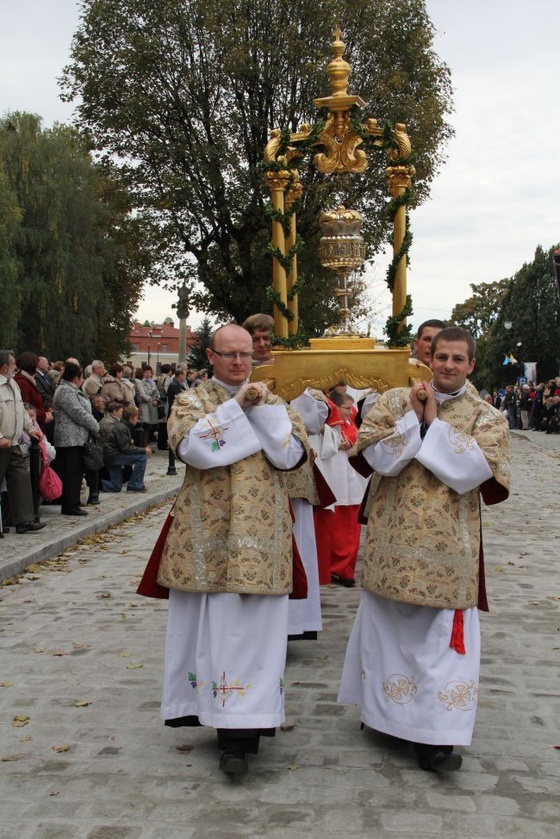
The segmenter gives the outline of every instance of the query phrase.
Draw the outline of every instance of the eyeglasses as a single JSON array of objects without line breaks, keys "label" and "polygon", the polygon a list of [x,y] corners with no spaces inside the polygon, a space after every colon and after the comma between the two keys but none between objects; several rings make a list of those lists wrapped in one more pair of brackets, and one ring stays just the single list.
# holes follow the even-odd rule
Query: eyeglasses
[{"label": "eyeglasses", "polygon": [[212,353],[216,354],[223,358],[227,360],[235,360],[238,358],[244,361],[252,358],[253,354],[252,352],[222,352],[212,349]]}]

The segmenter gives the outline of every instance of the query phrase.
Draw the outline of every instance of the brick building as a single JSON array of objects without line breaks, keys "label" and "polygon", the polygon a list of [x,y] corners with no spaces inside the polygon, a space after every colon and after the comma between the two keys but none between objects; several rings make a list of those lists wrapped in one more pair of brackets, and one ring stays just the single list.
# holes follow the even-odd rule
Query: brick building
[{"label": "brick building", "polygon": [[[169,317],[162,325],[154,324],[145,327],[138,321],[134,322],[129,337],[131,351],[127,359],[132,362],[134,368],[149,364],[157,373],[162,363],[174,363],[178,361],[180,331]],[[195,339],[195,337],[187,323],[186,330],[186,338],[187,354]]]}]

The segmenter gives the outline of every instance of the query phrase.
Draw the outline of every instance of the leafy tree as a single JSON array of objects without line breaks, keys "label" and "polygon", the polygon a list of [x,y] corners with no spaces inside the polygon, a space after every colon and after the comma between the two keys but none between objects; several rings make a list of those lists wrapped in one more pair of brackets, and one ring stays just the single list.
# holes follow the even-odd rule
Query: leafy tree
[{"label": "leafy tree", "polygon": [[475,284],[470,284],[473,294],[470,298],[454,307],[451,314],[451,322],[466,329],[477,339],[489,330],[499,317],[502,302],[511,282],[506,279],[494,282]]},{"label": "leafy tree", "polygon": [[193,332],[194,340],[187,355],[187,360],[189,367],[197,370],[206,369],[212,375],[212,367],[209,362],[206,355],[206,350],[210,345],[210,339],[214,328],[209,318],[205,317],[202,321],[200,327]]},{"label": "leafy tree", "polygon": [[[248,314],[272,308],[266,292],[270,282],[268,198],[259,167],[271,127],[294,131],[303,123],[318,119],[313,99],[330,93],[326,70],[334,23],[342,21],[354,88],[368,103],[367,116],[407,123],[416,153],[418,202],[424,200],[443,159],[443,148],[453,132],[445,120],[451,102],[450,72],[433,51],[433,27],[421,0],[222,0],[84,0],[80,26],[73,40],[72,59],[62,78],[63,99],[77,101],[78,124],[102,158],[117,161],[123,182],[131,190],[139,218],[151,224],[160,264],[152,280],[175,288],[186,282],[193,308],[241,322]],[[362,212],[368,259],[383,246],[390,230],[385,213],[387,157],[381,152],[370,154],[367,176],[321,176],[307,159],[299,171],[305,189],[297,226],[305,246],[297,259],[301,278],[300,313],[309,333],[333,322],[335,276],[320,267],[317,251],[320,212],[339,202]]]},{"label": "leafy tree", "polygon": [[0,348],[13,348],[17,343],[17,333],[21,304],[21,289],[18,283],[18,266],[16,254],[16,243],[20,233],[21,217],[21,212],[15,195],[4,172],[0,168],[0,298],[3,302],[2,307],[2,315],[0,319]]},{"label": "leafy tree", "polygon": [[17,236],[12,238],[11,258],[17,265],[16,287],[20,295],[14,294],[14,311],[17,315],[14,345],[19,349],[31,350],[57,357],[77,356],[85,360],[95,357],[114,359],[126,345],[133,313],[140,298],[142,285],[150,260],[141,242],[138,225],[131,215],[126,192],[111,176],[109,165],[94,165],[86,145],[75,129],[62,125],[43,131],[39,116],[14,112],[0,121],[0,170],[21,215],[21,222]]},{"label": "leafy tree", "polygon": [[[536,361],[539,380],[544,381],[558,374],[560,367],[560,310],[552,259],[552,253],[556,246],[547,251],[538,245],[533,261],[525,264],[511,279],[471,286],[474,296],[453,308],[452,321],[470,330],[477,339],[477,362],[473,377],[474,384],[489,389],[513,382],[523,373],[522,361]],[[503,365],[505,357],[512,354],[518,364]],[[504,327],[509,321],[511,329]]]},{"label": "leafy tree", "polygon": [[[512,352],[519,361],[536,361],[539,380],[544,381],[559,374],[560,366],[560,308],[552,258],[553,250],[559,245],[555,245],[545,251],[540,245],[536,249],[533,261],[524,265],[513,277],[502,304],[502,316],[493,331],[498,358],[503,362],[504,354]],[[511,330],[504,330],[504,323],[509,321],[512,325]]]}]

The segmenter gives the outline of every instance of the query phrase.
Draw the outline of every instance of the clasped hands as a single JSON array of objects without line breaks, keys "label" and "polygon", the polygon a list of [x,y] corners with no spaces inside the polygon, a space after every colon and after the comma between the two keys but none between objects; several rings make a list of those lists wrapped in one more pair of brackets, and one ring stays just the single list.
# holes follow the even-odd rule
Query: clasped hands
[{"label": "clasped hands", "polygon": [[437,418],[437,405],[433,389],[427,382],[419,382],[410,389],[409,400],[420,424],[424,423],[427,428],[433,420]]},{"label": "clasped hands", "polygon": [[256,406],[265,404],[269,394],[269,390],[264,382],[245,382],[238,390],[234,397],[242,409],[251,406]]}]

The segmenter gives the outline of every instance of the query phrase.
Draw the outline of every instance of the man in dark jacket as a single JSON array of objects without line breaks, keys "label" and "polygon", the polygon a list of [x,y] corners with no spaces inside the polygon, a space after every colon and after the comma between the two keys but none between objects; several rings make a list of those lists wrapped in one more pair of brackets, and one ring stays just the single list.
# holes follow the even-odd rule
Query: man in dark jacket
[{"label": "man in dark jacket", "polygon": [[[168,416],[170,415],[174,400],[179,393],[188,389],[187,378],[187,370],[183,368],[179,368],[169,383],[167,390],[167,404]],[[168,457],[168,466],[167,475],[177,475],[177,470],[175,464],[175,458],[173,450],[169,446]]]},{"label": "man in dark jacket", "polygon": [[122,466],[129,465],[133,467],[132,474],[128,482],[127,490],[135,492],[145,492],[144,477],[148,457],[153,453],[150,447],[138,447],[133,444],[132,432],[138,421],[139,412],[137,407],[133,405],[126,405],[123,410],[122,406],[117,406],[123,417],[111,427],[107,434],[103,436],[104,464],[109,472],[110,480],[102,480],[102,487],[105,492],[120,492],[122,488]]}]

